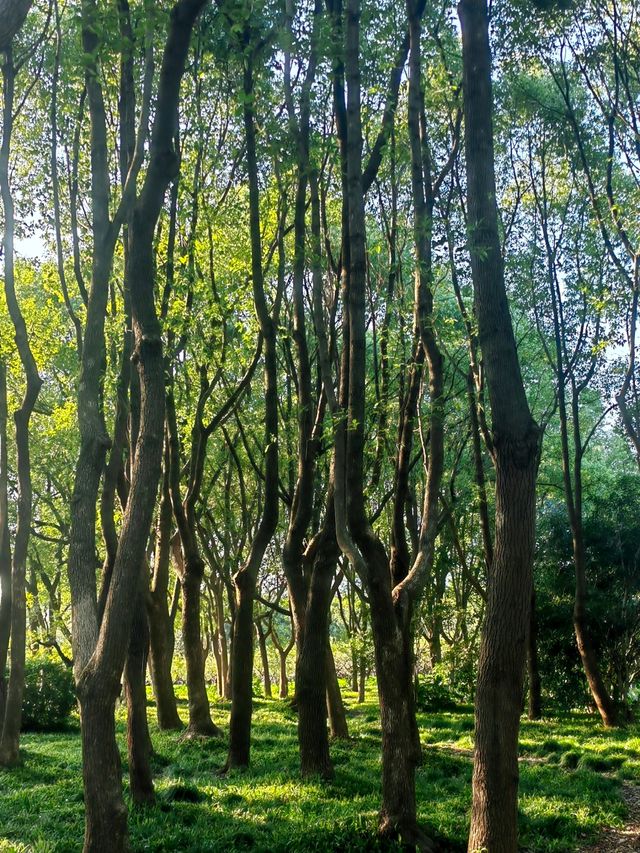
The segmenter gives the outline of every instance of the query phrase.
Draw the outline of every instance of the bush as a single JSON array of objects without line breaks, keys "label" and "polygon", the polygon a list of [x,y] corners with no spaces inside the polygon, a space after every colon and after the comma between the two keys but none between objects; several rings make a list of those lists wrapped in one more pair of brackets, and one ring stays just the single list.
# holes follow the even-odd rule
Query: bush
[{"label": "bush", "polygon": [[419,711],[428,712],[448,710],[453,710],[457,707],[456,698],[452,690],[446,681],[440,667],[435,667],[432,671],[418,677],[416,684],[416,706]]},{"label": "bush", "polygon": [[59,662],[47,657],[41,656],[27,660],[25,668],[25,687],[22,711],[22,730],[43,731],[53,731],[63,729],[68,722],[70,714],[76,703],[73,676],[71,670]]},{"label": "bush", "polygon": [[576,769],[581,759],[581,754],[574,750],[570,750],[564,753],[563,753],[560,759],[560,766],[566,769]]}]

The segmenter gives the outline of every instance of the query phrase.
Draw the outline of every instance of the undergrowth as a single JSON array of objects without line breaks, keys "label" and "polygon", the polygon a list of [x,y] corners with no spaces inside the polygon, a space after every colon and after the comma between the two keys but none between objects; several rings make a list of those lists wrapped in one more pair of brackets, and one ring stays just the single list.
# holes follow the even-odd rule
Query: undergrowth
[{"label": "undergrowth", "polygon": [[[298,775],[296,721],[286,702],[255,699],[251,770],[220,776],[216,773],[226,757],[225,741],[180,740],[179,733],[159,733],[150,703],[157,801],[154,806],[135,809],[129,802],[131,844],[134,851],[178,851],[184,853],[255,851],[266,853],[382,850],[375,835],[380,793],[379,719],[374,693],[369,691],[366,703],[357,706],[355,694],[345,690],[351,740],[331,744],[336,776],[332,782],[302,781]],[[595,839],[601,826],[622,825],[625,813],[619,793],[621,779],[640,781],[640,730],[637,726],[617,731],[604,731],[593,716],[569,715],[532,723],[524,721],[521,729],[520,822],[522,846],[532,853],[568,853]],[[0,771],[0,852],[5,853],[77,853],[81,848],[83,829],[80,740],[78,730],[61,733],[23,735],[23,766],[10,771]],[[471,788],[472,714],[469,710],[419,715],[425,760],[417,772],[417,795],[420,823],[445,851],[465,851]],[[118,735],[123,756],[123,780],[128,794],[123,714],[119,711]],[[228,713],[228,704],[214,703],[214,717],[224,726]],[[186,718],[184,694],[179,709]]]}]

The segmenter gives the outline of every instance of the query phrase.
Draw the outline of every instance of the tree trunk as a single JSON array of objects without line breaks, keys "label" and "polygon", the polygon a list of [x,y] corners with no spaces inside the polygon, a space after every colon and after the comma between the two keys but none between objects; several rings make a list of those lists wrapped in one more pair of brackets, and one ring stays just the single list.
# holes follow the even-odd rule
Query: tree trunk
[{"label": "tree trunk", "polygon": [[365,655],[363,653],[359,658],[359,668],[358,691],[358,704],[361,704],[365,702],[366,694],[366,681],[368,673],[368,668]]},{"label": "tree trunk", "polygon": [[156,546],[154,560],[154,571],[151,588],[147,597],[147,607],[149,630],[149,667],[156,704],[158,726],[161,730],[182,729],[183,725],[178,713],[171,672],[174,647],[174,627],[168,607],[168,598],[172,510],[168,482],[168,451],[165,446],[165,466],[156,534]]},{"label": "tree trunk", "polygon": [[256,631],[257,635],[263,674],[263,688],[265,698],[272,698],[272,691],[270,671],[267,647],[267,637],[258,621],[256,624]]},{"label": "tree trunk", "polygon": [[165,389],[161,331],[155,310],[153,238],[167,186],[179,167],[173,146],[179,99],[179,92],[193,25],[206,0],[179,0],[172,12],[160,76],[147,173],[131,216],[129,281],[135,337],[134,359],[140,380],[141,396],[141,417],[132,468],[131,487],[122,525],[112,579],[94,651],[84,648],[82,657],[91,656],[78,681],[78,694],[81,710],[86,819],[84,853],[119,853],[127,848],[126,810],[122,796],[120,762],[115,737],[114,708],[129,641],[136,595],[139,589],[139,567],[143,564],[162,463]]},{"label": "tree trunk", "polygon": [[[6,302],[14,330],[14,339],[26,381],[24,396],[20,407],[14,414],[16,445],[18,490],[17,525],[15,536],[11,574],[11,628],[10,672],[6,695],[0,749],[0,764],[10,766],[18,763],[24,680],[26,645],[26,568],[32,517],[32,493],[30,451],[30,421],[42,384],[30,345],[26,325],[15,293],[14,256],[14,208],[9,175],[9,161],[13,122],[15,74],[11,44],[5,45],[4,63],[2,68],[3,98],[2,144],[0,150],[0,190],[4,214],[3,248],[4,252],[4,285]],[[29,4],[19,4],[16,25],[22,22]],[[4,556],[8,553],[5,547]]]},{"label": "tree trunk", "polygon": [[329,723],[329,729],[331,737],[335,739],[349,739],[348,727],[344,704],[341,693],[336,669],[335,665],[335,661],[330,643],[328,643],[327,652],[327,681],[326,698]]},{"label": "tree trunk", "polygon": [[140,588],[136,600],[128,652],[124,670],[124,687],[127,706],[127,739],[130,787],[133,802],[137,805],[154,802],[154,790],[150,760],[153,750],[148,727],[146,687],[146,669],[149,639],[149,632],[144,600],[144,594],[146,590],[146,565],[140,577]]},{"label": "tree trunk", "polygon": [[[269,311],[265,295],[260,216],[260,202],[254,106],[253,54],[245,56],[243,113],[246,143],[246,158],[249,186],[249,200],[252,278],[254,303],[264,344],[265,442],[265,471],[262,515],[252,542],[248,561],[233,577],[236,597],[236,610],[233,628],[231,679],[232,705],[230,721],[230,741],[226,768],[245,767],[249,765],[251,738],[253,654],[253,605],[259,569],[266,550],[277,528],[279,509],[278,480],[278,405],[276,325]],[[249,26],[247,21],[245,37],[249,39]]]},{"label": "tree trunk", "polygon": [[7,445],[8,431],[7,426],[8,416],[6,372],[6,363],[0,359],[0,720],[4,720],[6,693],[6,669],[9,645],[11,622],[11,548],[8,518],[8,456]]},{"label": "tree trunk", "polygon": [[486,0],[461,0],[458,9],[462,29],[465,136],[468,206],[468,235],[479,341],[487,380],[492,418],[494,459],[496,470],[496,522],[494,555],[488,589],[484,630],[481,643],[476,700],[476,740],[473,780],[473,795],[469,851],[486,848],[493,853],[517,853],[518,735],[530,608],[535,527],[535,492],[540,440],[539,431],[530,413],[522,380],[505,287],[496,202],[493,143],[491,65]]},{"label": "tree trunk", "polygon": [[33,0],[0,0],[0,53],[10,49],[12,40],[22,26],[32,4]]},{"label": "tree trunk", "polygon": [[201,586],[205,563],[201,560],[196,564],[185,565],[182,583],[182,594],[183,606],[182,610],[183,642],[186,666],[189,706],[189,725],[187,731],[187,736],[221,736],[221,730],[216,726],[211,718],[205,678],[205,661],[201,633]]},{"label": "tree trunk", "polygon": [[279,698],[283,699],[287,698],[289,693],[288,686],[287,661],[288,652],[285,648],[278,651],[279,657]]},{"label": "tree trunk", "polygon": [[330,512],[315,553],[305,613],[304,631],[296,666],[296,698],[298,714],[298,737],[300,752],[301,772],[303,776],[319,776],[323,778],[330,778],[334,775],[329,753],[329,742],[327,726],[327,706],[326,699],[329,611],[331,600],[331,589],[338,553],[334,530],[332,512]]}]

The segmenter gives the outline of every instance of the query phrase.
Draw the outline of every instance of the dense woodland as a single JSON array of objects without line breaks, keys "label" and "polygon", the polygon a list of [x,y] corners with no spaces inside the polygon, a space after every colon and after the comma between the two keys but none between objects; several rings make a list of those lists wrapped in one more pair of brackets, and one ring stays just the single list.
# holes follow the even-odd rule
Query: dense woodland
[{"label": "dense woodland", "polygon": [[[379,708],[379,835],[427,852],[440,849],[417,819],[415,770],[431,761],[415,711],[475,704],[468,850],[518,851],[518,737],[522,713],[534,720],[569,711],[589,711],[606,729],[628,725],[640,695],[640,388],[638,313],[640,287],[640,20],[634,0],[494,0],[405,0],[216,0],[0,0],[2,258],[0,316],[0,765],[19,766],[24,689],[38,672],[72,670],[81,724],[86,851],[122,851],[129,848],[128,813],[156,799],[146,688],[161,730],[175,730],[185,750],[193,739],[215,739],[228,755],[218,772],[229,775],[255,761],[253,696],[287,699],[297,733],[301,776],[328,781],[334,777],[333,751],[351,733],[342,693],[348,688],[360,702],[375,684]],[[126,707],[128,788],[125,802],[115,708]],[[185,684],[188,704],[175,700]]]}]

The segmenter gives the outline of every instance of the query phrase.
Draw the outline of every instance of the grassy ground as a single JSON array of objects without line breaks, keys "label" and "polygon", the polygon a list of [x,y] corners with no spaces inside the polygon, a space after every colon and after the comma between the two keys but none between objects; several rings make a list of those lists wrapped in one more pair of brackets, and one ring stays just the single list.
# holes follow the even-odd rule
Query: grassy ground
[{"label": "grassy ground", "polygon": [[[130,811],[131,841],[135,851],[178,851],[184,853],[215,851],[370,851],[378,849],[375,838],[380,773],[378,712],[373,691],[364,705],[357,706],[354,694],[345,691],[352,740],[332,746],[336,772],[333,783],[302,782],[298,776],[295,718],[284,702],[256,700],[251,770],[221,778],[214,774],[227,753],[224,742],[181,742],[177,734],[162,734],[152,723],[158,802],[154,807]],[[622,824],[625,814],[619,794],[620,779],[640,780],[640,727],[605,733],[593,717],[570,715],[522,725],[521,742],[521,846],[532,853],[567,853],[596,838],[599,826]],[[80,747],[78,731],[52,735],[26,735],[23,739],[24,765],[14,771],[0,771],[0,851],[44,853],[80,851],[83,826]],[[443,841],[443,850],[464,851],[470,802],[472,715],[468,712],[421,715],[420,722],[426,758],[416,777],[420,820],[431,835]],[[217,704],[214,711],[217,722],[225,723],[229,706]],[[118,727],[123,750],[123,720]]]}]

